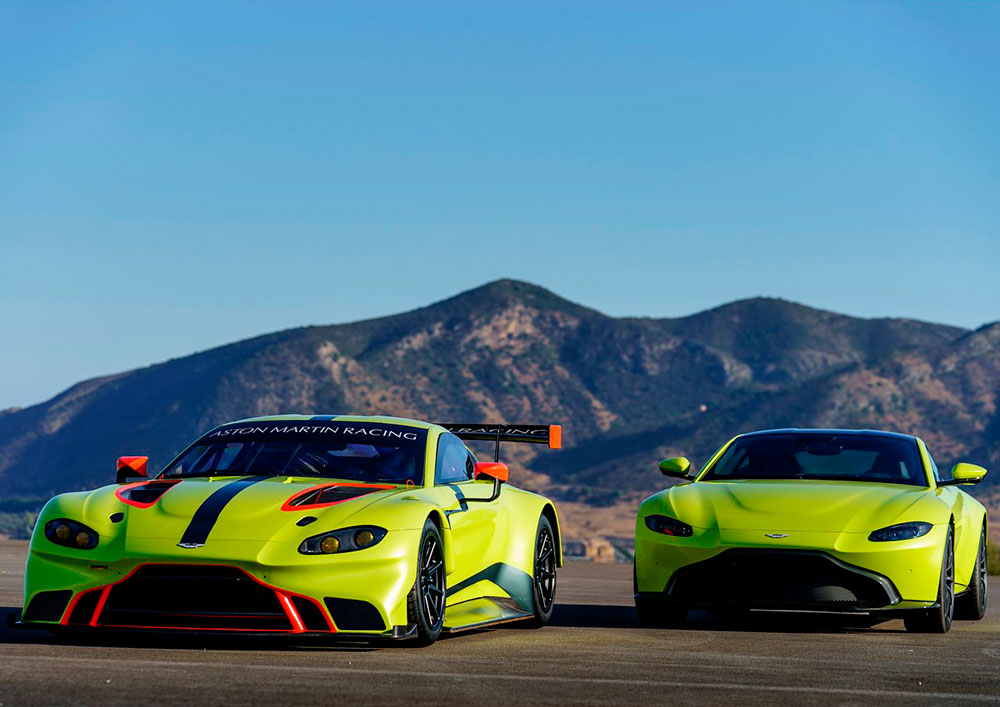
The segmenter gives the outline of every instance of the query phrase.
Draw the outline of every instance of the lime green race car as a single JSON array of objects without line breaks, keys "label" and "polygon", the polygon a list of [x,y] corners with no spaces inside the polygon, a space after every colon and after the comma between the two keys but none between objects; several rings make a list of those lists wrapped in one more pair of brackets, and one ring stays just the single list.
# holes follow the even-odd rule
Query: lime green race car
[{"label": "lime green race car", "polygon": [[[408,638],[425,645],[445,633],[519,619],[543,626],[553,613],[557,568],[562,563],[559,524],[553,503],[538,495],[505,485],[509,470],[498,461],[501,442],[528,442],[560,447],[560,427],[529,425],[439,425],[400,418],[292,415],[249,419],[222,425],[201,436],[153,479],[145,479],[146,457],[121,457],[117,483],[93,491],[61,494],[48,502],[37,520],[28,555],[22,625],[56,630],[231,631],[276,634],[306,634],[355,639]],[[491,440],[497,449],[494,462],[478,462],[463,440]]]},{"label": "lime green race car", "polygon": [[662,474],[692,481],[663,490],[642,502],[638,513],[635,544],[635,605],[641,622],[653,625],[679,625],[690,608],[723,608],[866,612],[877,617],[902,618],[908,631],[947,632],[954,618],[979,620],[985,615],[987,597],[986,508],[956,485],[981,482],[987,470],[964,462],[952,468],[951,478],[943,481],[924,441],[908,435],[871,431],[784,429],[737,436],[715,453],[699,473],[689,476],[690,463],[683,456],[660,461]]}]

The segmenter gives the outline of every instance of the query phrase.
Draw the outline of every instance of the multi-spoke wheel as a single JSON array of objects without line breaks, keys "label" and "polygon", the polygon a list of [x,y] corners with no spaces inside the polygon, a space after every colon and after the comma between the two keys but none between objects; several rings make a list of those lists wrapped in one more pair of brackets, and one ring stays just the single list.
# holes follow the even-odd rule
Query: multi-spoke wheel
[{"label": "multi-spoke wheel", "polygon": [[945,542],[937,601],[937,606],[926,611],[914,612],[904,618],[905,628],[909,631],[925,633],[945,633],[950,629],[954,615],[955,604],[954,583],[955,570],[954,555],[954,540],[953,529],[949,526]]},{"label": "multi-spoke wheel", "polygon": [[534,547],[533,589],[534,605],[534,615],[531,624],[536,627],[544,626],[550,619],[553,613],[556,587],[556,573],[557,551],[554,532],[548,519],[543,515],[539,520]]},{"label": "multi-spoke wheel", "polygon": [[985,526],[981,533],[980,542],[975,565],[968,590],[956,598],[955,609],[955,617],[959,619],[980,620],[985,616],[987,604],[987,552],[986,531]]},{"label": "multi-spoke wheel", "polygon": [[432,521],[428,520],[425,524],[418,547],[417,562],[417,574],[414,586],[408,597],[408,619],[410,623],[416,625],[417,631],[416,641],[425,645],[432,643],[440,636],[444,619],[446,599],[446,576],[442,541],[439,531]]}]

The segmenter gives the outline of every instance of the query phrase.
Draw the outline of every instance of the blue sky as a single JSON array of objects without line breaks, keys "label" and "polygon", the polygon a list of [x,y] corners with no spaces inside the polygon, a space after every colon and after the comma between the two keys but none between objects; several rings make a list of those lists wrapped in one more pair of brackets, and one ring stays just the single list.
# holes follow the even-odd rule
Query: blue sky
[{"label": "blue sky", "polygon": [[129,369],[269,331],[307,324],[340,322],[407,310],[503,276],[529,280],[612,315],[680,316],[746,296],[771,295],[860,316],[906,316],[973,327],[1000,317],[1000,4],[983,2],[445,3],[8,3],[0,4],[0,408],[37,403],[83,378]]}]

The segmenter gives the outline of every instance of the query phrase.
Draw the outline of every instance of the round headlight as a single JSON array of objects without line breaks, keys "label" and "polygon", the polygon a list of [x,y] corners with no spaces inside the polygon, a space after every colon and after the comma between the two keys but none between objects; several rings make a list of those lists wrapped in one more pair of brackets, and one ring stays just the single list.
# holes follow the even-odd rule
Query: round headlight
[{"label": "round headlight", "polygon": [[57,523],[54,528],[54,535],[60,540],[65,541],[69,539],[71,534],[71,530],[68,524],[62,523]]},{"label": "round headlight", "polygon": [[365,548],[372,544],[375,540],[375,536],[370,530],[362,529],[355,534],[354,539],[355,545],[360,548]]},{"label": "round headlight", "polygon": [[321,540],[320,547],[323,553],[330,554],[338,552],[340,548],[340,541],[336,536],[328,535]]}]

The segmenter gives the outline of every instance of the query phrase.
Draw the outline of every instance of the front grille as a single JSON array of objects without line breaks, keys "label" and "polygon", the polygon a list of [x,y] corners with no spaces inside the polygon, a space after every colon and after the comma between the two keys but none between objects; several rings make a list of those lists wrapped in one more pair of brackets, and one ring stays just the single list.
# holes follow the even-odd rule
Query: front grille
[{"label": "front grille", "polygon": [[780,550],[727,550],[709,560],[684,567],[676,572],[667,586],[666,593],[670,599],[689,605],[737,604],[757,607],[830,609],[859,608],[877,608],[899,602],[899,596],[891,582],[886,578],[839,561],[823,552]]},{"label": "front grille", "polygon": [[147,565],[140,568],[125,580],[113,586],[98,619],[98,626],[275,631],[289,631],[293,627],[275,591],[258,583],[243,571],[235,567],[191,565]]}]

